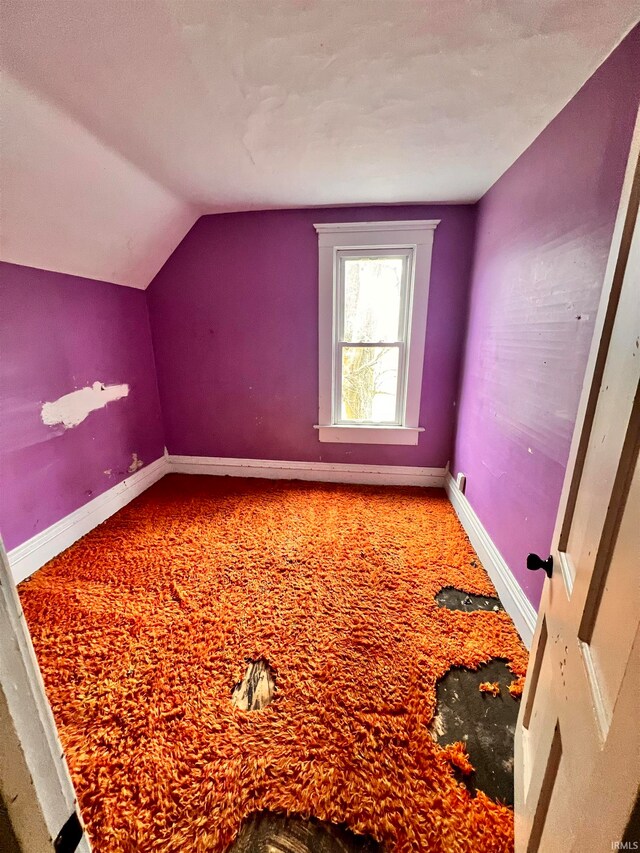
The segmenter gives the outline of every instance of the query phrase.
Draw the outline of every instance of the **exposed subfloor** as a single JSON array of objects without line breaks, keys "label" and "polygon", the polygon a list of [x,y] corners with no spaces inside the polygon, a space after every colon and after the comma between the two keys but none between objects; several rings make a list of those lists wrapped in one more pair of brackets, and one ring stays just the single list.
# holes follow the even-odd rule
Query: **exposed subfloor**
[{"label": "exposed subfloor", "polygon": [[20,586],[21,597],[94,850],[116,853],[137,849],[226,851],[235,840],[234,852],[280,850],[292,853],[383,850],[393,853],[458,850],[511,851],[513,842],[511,759],[517,688],[526,667],[526,653],[443,492],[430,490],[169,476]]},{"label": "exposed subfloor", "polygon": [[243,825],[236,840],[231,846],[228,853],[378,853],[382,849],[373,839],[352,833],[345,827],[319,821],[313,818],[305,819],[295,816],[286,816],[264,812],[250,817]]},{"label": "exposed subfloor", "polygon": [[[457,610],[465,612],[472,612],[477,610],[492,611],[496,612],[505,610],[498,598],[493,596],[485,596],[475,595],[453,587],[444,587],[435,597],[436,602],[441,606],[445,607],[451,610]],[[473,565],[477,561],[471,561]]]},{"label": "exposed subfloor", "polygon": [[[480,789],[493,799],[513,806],[514,796],[513,780],[514,736],[519,704],[509,693],[508,688],[514,677],[503,661],[495,659],[475,671],[462,668],[452,668],[437,685],[437,707],[430,729],[440,745],[463,741],[474,769],[474,773],[458,776],[473,795]],[[479,690],[481,682],[499,685],[500,692],[496,695]]]}]

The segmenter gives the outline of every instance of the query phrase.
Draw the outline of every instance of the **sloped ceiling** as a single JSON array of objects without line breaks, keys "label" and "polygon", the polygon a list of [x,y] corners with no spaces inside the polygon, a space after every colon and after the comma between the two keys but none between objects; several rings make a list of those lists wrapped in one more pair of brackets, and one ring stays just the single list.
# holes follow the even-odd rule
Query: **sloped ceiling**
[{"label": "sloped ceiling", "polygon": [[144,288],[201,213],[321,205],[478,200],[568,101],[638,19],[637,0],[597,3],[571,0],[179,0],[3,0],[3,32],[1,256],[4,260]]}]

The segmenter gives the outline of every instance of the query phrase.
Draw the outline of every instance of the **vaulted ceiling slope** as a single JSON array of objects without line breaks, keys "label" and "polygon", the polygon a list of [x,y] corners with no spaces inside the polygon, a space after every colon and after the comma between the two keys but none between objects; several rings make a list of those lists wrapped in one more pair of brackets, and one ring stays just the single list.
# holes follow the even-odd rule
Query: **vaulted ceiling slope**
[{"label": "vaulted ceiling slope", "polygon": [[256,0],[2,0],[3,61],[2,226],[1,258],[9,261],[144,288],[201,213],[320,205],[477,200],[543,129],[634,24],[638,13],[637,0],[596,3],[576,0]]}]

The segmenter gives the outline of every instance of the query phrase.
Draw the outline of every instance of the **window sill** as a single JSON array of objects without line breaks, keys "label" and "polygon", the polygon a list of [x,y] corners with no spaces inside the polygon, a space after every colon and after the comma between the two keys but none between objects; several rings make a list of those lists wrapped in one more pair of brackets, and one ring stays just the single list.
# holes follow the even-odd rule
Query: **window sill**
[{"label": "window sill", "polygon": [[317,425],[313,427],[318,430],[320,442],[359,444],[417,445],[420,432],[424,432],[424,428],[416,427],[353,425]]}]

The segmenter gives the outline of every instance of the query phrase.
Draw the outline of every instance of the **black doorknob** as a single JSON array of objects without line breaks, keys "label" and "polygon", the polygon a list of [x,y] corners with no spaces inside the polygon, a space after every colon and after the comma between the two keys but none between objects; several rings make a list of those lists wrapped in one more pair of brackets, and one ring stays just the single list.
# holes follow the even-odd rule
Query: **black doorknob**
[{"label": "black doorknob", "polygon": [[551,578],[553,569],[553,557],[551,556],[544,560],[534,553],[528,554],[526,565],[528,570],[534,570],[543,569],[548,577]]}]

